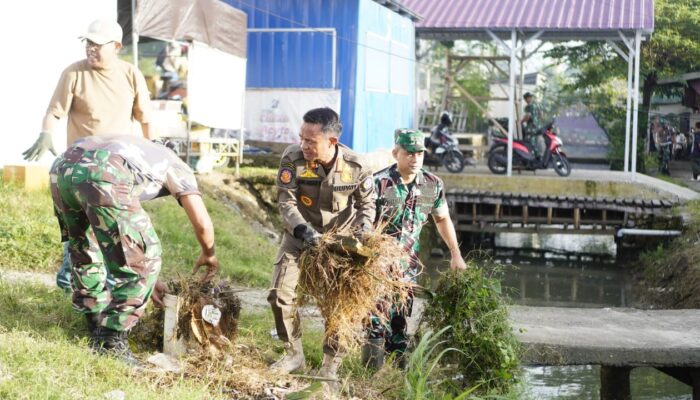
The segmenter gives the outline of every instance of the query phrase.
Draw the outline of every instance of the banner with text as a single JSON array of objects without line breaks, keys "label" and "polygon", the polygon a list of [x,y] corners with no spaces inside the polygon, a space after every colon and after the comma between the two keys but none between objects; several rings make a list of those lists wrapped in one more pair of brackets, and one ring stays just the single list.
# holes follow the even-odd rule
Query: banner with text
[{"label": "banner with text", "polygon": [[340,90],[293,90],[265,89],[251,89],[246,91],[245,118],[245,128],[249,133],[245,139],[285,143],[298,143],[298,137],[303,115],[310,109],[321,107],[329,107],[338,112],[340,111]]}]

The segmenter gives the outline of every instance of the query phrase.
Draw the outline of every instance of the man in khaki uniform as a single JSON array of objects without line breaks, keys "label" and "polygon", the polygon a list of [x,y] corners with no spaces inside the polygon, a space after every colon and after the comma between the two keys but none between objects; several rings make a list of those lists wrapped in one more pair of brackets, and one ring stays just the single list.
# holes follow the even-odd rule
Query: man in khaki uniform
[{"label": "man in khaki uniform", "polygon": [[[301,342],[301,331],[295,291],[299,277],[298,260],[303,249],[318,244],[321,233],[332,229],[349,231],[360,234],[371,229],[375,216],[375,201],[374,184],[371,172],[356,153],[338,142],[342,128],[337,114],[328,107],[309,110],[304,116],[300,134],[301,144],[289,146],[283,153],[276,181],[278,189],[278,202],[284,225],[282,242],[275,263],[271,290],[268,297],[274,315],[278,337],[285,342],[285,355],[271,367],[275,370],[286,373],[304,367],[305,359]],[[324,359],[319,375],[335,379],[340,360],[337,347],[325,340],[323,345]]]}]

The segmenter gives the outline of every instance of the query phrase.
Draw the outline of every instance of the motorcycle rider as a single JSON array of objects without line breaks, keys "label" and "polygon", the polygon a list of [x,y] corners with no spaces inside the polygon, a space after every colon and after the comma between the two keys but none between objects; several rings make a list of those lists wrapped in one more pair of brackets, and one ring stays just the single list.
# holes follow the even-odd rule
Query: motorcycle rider
[{"label": "motorcycle rider", "polygon": [[546,150],[546,145],[543,133],[543,119],[541,107],[539,105],[534,99],[534,95],[530,92],[526,92],[523,97],[523,98],[527,104],[524,110],[525,114],[522,119],[523,131],[524,139],[529,142],[534,152],[535,156],[539,161],[545,158],[543,156]]},{"label": "motorcycle rider", "polygon": [[431,130],[431,135],[426,141],[426,145],[430,150],[431,153],[434,153],[438,146],[442,145],[442,138],[444,137],[448,139],[452,137],[449,130],[452,124],[452,120],[451,115],[448,111],[442,111],[440,118],[440,123]]}]

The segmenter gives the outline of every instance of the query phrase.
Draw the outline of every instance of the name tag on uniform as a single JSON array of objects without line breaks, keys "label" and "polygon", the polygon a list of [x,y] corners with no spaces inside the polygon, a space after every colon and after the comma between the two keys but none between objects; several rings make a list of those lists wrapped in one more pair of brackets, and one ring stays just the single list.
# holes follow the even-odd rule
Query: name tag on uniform
[{"label": "name tag on uniform", "polygon": [[358,185],[356,184],[352,184],[348,185],[339,185],[333,186],[333,190],[334,192],[338,192],[351,191],[356,189]]}]

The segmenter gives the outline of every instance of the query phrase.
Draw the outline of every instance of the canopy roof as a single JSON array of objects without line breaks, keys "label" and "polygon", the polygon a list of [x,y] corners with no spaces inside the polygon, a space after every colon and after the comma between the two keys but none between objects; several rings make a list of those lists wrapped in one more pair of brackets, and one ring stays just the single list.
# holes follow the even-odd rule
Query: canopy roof
[{"label": "canopy roof", "polygon": [[136,32],[140,35],[163,40],[193,40],[202,42],[212,47],[240,58],[245,58],[247,49],[246,22],[247,14],[219,0],[140,0],[137,6],[135,21]]},{"label": "canopy roof", "polygon": [[643,36],[649,36],[654,30],[654,7],[653,0],[403,0],[402,4],[424,18],[416,24],[416,34],[422,38],[441,40],[490,38],[485,31],[489,30],[495,34],[505,38],[514,30],[525,33],[544,32],[539,39],[552,40],[592,40],[619,39],[618,31],[630,33],[641,29]]}]

